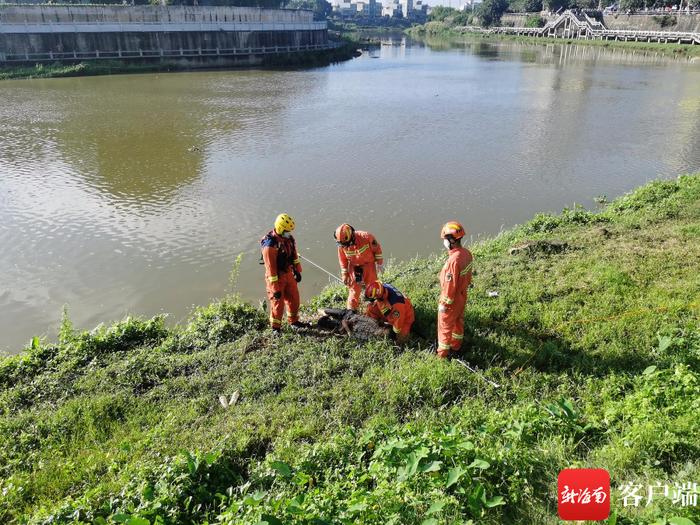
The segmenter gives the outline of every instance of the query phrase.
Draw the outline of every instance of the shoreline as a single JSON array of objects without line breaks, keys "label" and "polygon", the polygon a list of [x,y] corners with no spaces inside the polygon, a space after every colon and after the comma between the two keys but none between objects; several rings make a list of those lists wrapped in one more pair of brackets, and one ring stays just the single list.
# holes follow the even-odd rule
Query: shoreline
[{"label": "shoreline", "polygon": [[218,71],[230,71],[267,68],[302,68],[323,66],[352,59],[357,56],[357,43],[350,39],[344,39],[344,45],[339,47],[321,51],[309,51],[265,56],[261,64],[251,66],[209,67],[205,64],[199,68],[168,61],[148,63],[139,63],[115,60],[95,61],[85,61],[72,64],[55,63],[51,64],[37,64],[33,66],[23,65],[0,67],[0,81],[7,80],[61,78],[146,73],[171,72]]},{"label": "shoreline", "polygon": [[[431,356],[438,294],[436,276],[445,261],[442,253],[389,266],[384,278],[410,297],[416,312],[413,338],[403,350],[382,339],[365,343],[286,330],[280,337],[271,337],[265,312],[232,296],[197,309],[186,324],[170,328],[161,317],[128,319],[89,332],[74,330],[66,317],[55,343],[36,339],[19,354],[0,361],[0,520],[4,523],[241,523],[399,523],[408,524],[465,522],[555,525],[557,472],[571,466],[606,468],[613,479],[612,506],[616,518],[637,523],[673,518],[693,518],[694,508],[673,507],[661,497],[641,508],[624,508],[618,487],[625,482],[669,479],[680,482],[697,475],[700,383],[700,279],[695,262],[700,260],[700,173],[648,183],[592,211],[576,207],[554,214],[538,213],[529,221],[471,246],[477,269],[466,310],[465,359],[474,369]],[[344,288],[335,284],[313,298],[301,309],[309,317],[318,307],[344,304]]]},{"label": "shoreline", "polygon": [[693,61],[700,60],[700,46],[681,44],[655,44],[643,42],[632,42],[591,40],[579,39],[565,39],[546,37],[536,37],[517,35],[486,34],[478,31],[473,31],[468,28],[446,27],[431,31],[424,25],[410,27],[405,32],[408,36],[420,38],[426,37],[443,38],[452,40],[459,39],[481,40],[495,42],[501,41],[543,45],[553,44],[566,45],[583,45],[615,49],[633,50],[656,53],[666,56],[678,58],[683,58]]}]

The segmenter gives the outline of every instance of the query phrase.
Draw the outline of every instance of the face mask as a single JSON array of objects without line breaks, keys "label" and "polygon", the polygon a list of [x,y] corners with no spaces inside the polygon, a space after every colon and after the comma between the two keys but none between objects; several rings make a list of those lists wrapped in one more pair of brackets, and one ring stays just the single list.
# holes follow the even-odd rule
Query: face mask
[{"label": "face mask", "polygon": [[289,233],[291,232],[284,232],[283,234],[282,232],[282,237],[287,238],[289,238],[291,234]]},{"label": "face mask", "polygon": [[443,239],[443,243],[444,247],[448,250],[451,248],[451,244],[449,240],[447,239]]}]

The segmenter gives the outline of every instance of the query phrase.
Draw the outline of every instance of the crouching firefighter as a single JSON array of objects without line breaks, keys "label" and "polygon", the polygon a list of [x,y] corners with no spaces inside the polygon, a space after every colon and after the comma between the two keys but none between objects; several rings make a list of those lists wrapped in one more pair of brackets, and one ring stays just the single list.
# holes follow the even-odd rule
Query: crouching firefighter
[{"label": "crouching firefighter", "polygon": [[467,293],[472,277],[472,266],[473,258],[470,251],[461,246],[461,240],[465,235],[465,231],[460,223],[452,221],[445,224],[441,231],[444,246],[448,251],[448,258],[439,275],[441,291],[438,308],[438,346],[437,353],[439,357],[446,358],[460,350],[464,336],[464,312],[467,300]]},{"label": "crouching firefighter", "polygon": [[342,224],[333,232],[338,248],[338,256],[342,280],[349,290],[347,308],[356,311],[361,300],[362,286],[377,280],[377,273],[383,270],[383,258],[381,246],[373,235],[368,232],[356,230],[349,224]]},{"label": "crouching firefighter", "polygon": [[276,218],[273,229],[264,236],[261,241],[262,260],[265,266],[266,289],[270,305],[270,321],[272,330],[280,333],[285,304],[287,309],[288,323],[295,328],[299,328],[304,326],[299,320],[300,298],[297,283],[301,282],[301,275],[302,269],[294,238],[291,234],[295,227],[295,222],[288,214],[282,213]]},{"label": "crouching firefighter", "polygon": [[408,339],[412,325],[415,319],[414,310],[408,297],[405,296],[391,285],[377,280],[366,286],[365,293],[365,297],[369,302],[366,312],[366,315],[380,321],[391,325],[391,336],[400,344],[405,343]]}]

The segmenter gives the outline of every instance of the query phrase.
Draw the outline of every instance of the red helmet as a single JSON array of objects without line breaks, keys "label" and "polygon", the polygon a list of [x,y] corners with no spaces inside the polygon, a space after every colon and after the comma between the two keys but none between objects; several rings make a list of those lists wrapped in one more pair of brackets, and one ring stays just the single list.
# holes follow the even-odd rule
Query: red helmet
[{"label": "red helmet", "polygon": [[386,291],[382,282],[377,280],[370,283],[366,286],[365,293],[365,297],[370,300],[383,299]]},{"label": "red helmet", "polygon": [[441,233],[441,238],[445,239],[450,235],[455,241],[464,237],[466,233],[464,228],[459,222],[455,221],[450,221],[445,224],[442,228]]},{"label": "red helmet", "polygon": [[354,229],[350,224],[344,223],[339,226],[335,231],[334,236],[338,244],[345,245],[351,244],[354,236]]}]

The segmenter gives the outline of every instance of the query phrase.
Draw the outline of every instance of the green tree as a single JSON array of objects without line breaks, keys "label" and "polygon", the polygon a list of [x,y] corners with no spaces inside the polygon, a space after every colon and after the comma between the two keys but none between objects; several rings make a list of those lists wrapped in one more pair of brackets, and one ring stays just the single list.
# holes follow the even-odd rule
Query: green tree
[{"label": "green tree", "polygon": [[542,0],[510,0],[508,10],[512,12],[538,12],[542,11],[543,5]]},{"label": "green tree", "polygon": [[456,14],[452,19],[452,25],[457,26],[466,26],[471,25],[472,15],[471,13],[462,11]]},{"label": "green tree", "polygon": [[560,9],[568,9],[570,6],[570,0],[543,0],[543,5],[544,9],[549,11],[554,12]]},{"label": "green tree", "polygon": [[319,20],[324,20],[332,13],[332,4],[325,0],[291,0],[287,5],[288,8],[297,9],[309,9],[314,11],[314,19]]},{"label": "green tree", "polygon": [[530,27],[535,28],[540,27],[544,27],[546,21],[538,14],[534,14],[528,16],[525,23],[525,27]]},{"label": "green tree", "polygon": [[479,8],[478,13],[482,26],[487,27],[498,24],[500,21],[501,17],[508,7],[508,4],[506,0],[484,0]]},{"label": "green tree", "polygon": [[459,12],[455,9],[450,7],[440,6],[435,6],[428,17],[429,21],[445,21],[445,18],[452,17]]},{"label": "green tree", "polygon": [[620,4],[620,11],[632,10],[643,9],[645,6],[645,0],[620,0],[619,4]]}]

